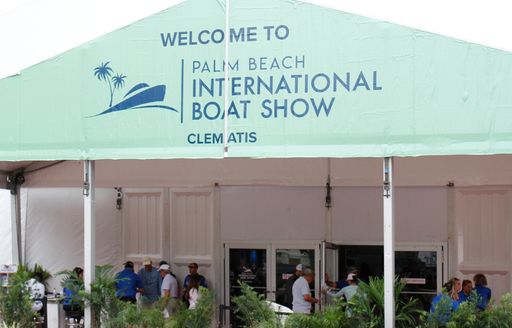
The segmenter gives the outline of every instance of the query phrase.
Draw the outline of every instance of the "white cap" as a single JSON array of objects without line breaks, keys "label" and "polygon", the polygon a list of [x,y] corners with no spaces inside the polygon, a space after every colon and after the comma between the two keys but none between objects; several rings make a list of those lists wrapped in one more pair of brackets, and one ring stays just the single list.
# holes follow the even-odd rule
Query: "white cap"
[{"label": "white cap", "polygon": [[170,270],[170,266],[167,264],[162,264],[159,268],[158,272],[159,271],[168,271]]},{"label": "white cap", "polygon": [[302,264],[298,264],[295,269],[297,270],[295,271],[303,271],[303,267]]},{"label": "white cap", "polygon": [[352,273],[349,273],[346,279],[346,281],[350,281],[354,280],[354,277],[356,277],[356,274]]}]

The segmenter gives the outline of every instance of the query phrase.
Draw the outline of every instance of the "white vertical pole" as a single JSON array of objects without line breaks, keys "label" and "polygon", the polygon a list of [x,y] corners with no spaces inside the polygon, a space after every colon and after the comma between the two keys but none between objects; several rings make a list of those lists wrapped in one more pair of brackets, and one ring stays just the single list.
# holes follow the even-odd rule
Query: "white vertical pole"
[{"label": "white vertical pole", "polygon": [[230,13],[230,0],[225,0],[225,27],[224,32],[225,37],[224,60],[224,130],[223,134],[224,148],[224,157],[228,156],[228,116],[229,98],[230,100],[229,94],[230,90],[229,85],[229,55],[230,33],[230,21],[229,17]]},{"label": "white vertical pole", "polygon": [[11,258],[12,264],[21,264],[20,257],[21,259],[20,253],[21,249],[20,248],[20,241],[19,236],[20,236],[18,220],[19,196],[19,188],[15,194],[11,194],[11,236],[11,240],[12,260]]},{"label": "white vertical pole", "polygon": [[385,328],[394,328],[395,324],[395,307],[394,290],[395,268],[395,256],[394,226],[393,181],[393,160],[389,157],[385,157],[383,164],[384,184],[383,189],[384,195],[383,199],[384,233],[384,314]]},{"label": "white vertical pole", "polygon": [[[91,289],[90,285],[95,279],[95,176],[95,161],[86,160],[84,163],[84,184],[83,188],[84,204],[84,286],[86,291],[90,293]],[[87,306],[84,312],[84,327],[89,328],[93,327],[92,322],[93,317],[91,308]]]}]

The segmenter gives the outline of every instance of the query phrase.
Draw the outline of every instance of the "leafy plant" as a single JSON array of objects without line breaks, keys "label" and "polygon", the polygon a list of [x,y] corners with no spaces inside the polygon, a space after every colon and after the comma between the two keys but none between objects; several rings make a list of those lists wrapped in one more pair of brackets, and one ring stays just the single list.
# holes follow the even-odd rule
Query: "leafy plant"
[{"label": "leafy plant", "polygon": [[83,290],[79,291],[79,295],[84,298],[86,304],[90,306],[94,314],[94,319],[98,327],[104,326],[107,327],[118,327],[116,318],[123,309],[125,303],[121,301],[115,296],[116,288],[116,278],[111,265],[96,266],[94,282],[90,284],[90,293]]},{"label": "leafy plant", "polygon": [[52,277],[51,273],[43,268],[42,266],[36,263],[35,263],[33,268],[31,269],[28,265],[24,265],[22,264],[18,265],[18,272],[26,272],[28,275],[29,279],[34,278],[35,278],[36,274],[40,274],[42,279],[41,284],[42,282],[47,290],[48,287],[47,280]]},{"label": "leafy plant", "polygon": [[336,305],[326,307],[326,309],[322,312],[317,312],[311,315],[297,314],[293,314],[287,319],[285,327],[288,328],[305,328],[303,327],[312,328],[355,328],[359,327],[360,322],[347,315],[347,303],[343,301],[338,301]]},{"label": "leafy plant", "polygon": [[33,325],[32,321],[35,314],[32,310],[32,302],[30,298],[30,293],[25,283],[30,279],[30,274],[24,270],[21,270],[16,273],[11,275],[10,280],[10,284],[8,288],[1,288],[0,293],[0,316],[5,325],[9,327],[15,327],[17,324],[19,328],[31,327]]},{"label": "leafy plant", "polygon": [[21,328],[21,326],[16,323],[14,323],[11,325],[9,325],[4,322],[3,322],[1,326],[0,327],[3,328]]},{"label": "leafy plant", "polygon": [[245,323],[246,327],[252,328],[261,327],[280,327],[280,322],[276,314],[268,305],[263,295],[257,293],[247,284],[239,281],[241,288],[241,295],[234,297],[232,301],[235,305],[235,314]]},{"label": "leafy plant", "polygon": [[[349,307],[354,318],[366,323],[365,327],[372,328],[384,327],[384,279],[377,277],[370,277],[368,284],[361,282],[359,284],[359,291],[357,295],[353,297],[349,303]],[[416,318],[425,312],[419,309],[419,304],[416,299],[410,298],[405,301],[400,298],[400,294],[405,286],[397,276],[395,279],[395,326],[398,328],[407,328],[416,326],[417,322]]]},{"label": "leafy plant", "polygon": [[65,270],[57,273],[57,275],[62,275],[63,277],[61,284],[62,287],[70,291],[72,295],[70,300],[72,303],[79,304],[83,308],[84,304],[83,300],[79,293],[84,290],[84,285],[83,280],[79,277],[75,271],[71,270]]},{"label": "leafy plant", "polygon": [[478,320],[472,328],[508,328],[512,327],[512,294],[505,294],[502,298],[499,304],[495,308],[481,312],[477,312]]},{"label": "leafy plant", "polygon": [[201,328],[210,326],[214,317],[215,311],[215,306],[214,293],[207,289],[200,286],[200,296],[195,309],[187,309],[184,304],[181,304],[176,313],[172,315],[170,319],[166,324],[166,328]]},{"label": "leafy plant", "polygon": [[160,309],[156,308],[150,309],[140,309],[135,305],[124,301],[121,305],[121,309],[115,317],[110,317],[108,321],[108,327],[118,327],[147,328],[159,328],[164,327],[165,322]]}]

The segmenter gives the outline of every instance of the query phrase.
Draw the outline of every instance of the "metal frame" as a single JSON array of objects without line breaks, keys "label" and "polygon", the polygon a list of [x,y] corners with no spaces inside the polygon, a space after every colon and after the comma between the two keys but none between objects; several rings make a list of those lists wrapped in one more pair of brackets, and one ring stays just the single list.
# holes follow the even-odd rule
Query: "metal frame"
[{"label": "metal frame", "polygon": [[[90,292],[91,290],[91,284],[95,279],[95,199],[95,161],[86,160],[84,163],[84,184],[83,188],[84,204],[84,285],[85,291]],[[93,316],[91,306],[86,306],[84,313],[84,327],[89,328],[93,327]]]}]

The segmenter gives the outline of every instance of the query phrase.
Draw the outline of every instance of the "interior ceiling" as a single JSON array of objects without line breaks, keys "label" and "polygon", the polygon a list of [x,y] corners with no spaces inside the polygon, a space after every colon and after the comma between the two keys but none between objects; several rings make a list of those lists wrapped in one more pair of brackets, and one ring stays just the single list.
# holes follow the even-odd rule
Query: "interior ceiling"
[{"label": "interior ceiling", "polygon": [[[382,158],[299,158],[265,159],[231,158],[229,159],[186,159],[164,160],[104,160],[96,161],[96,187],[207,187],[216,184],[223,186],[241,185],[312,186],[325,186],[329,174],[332,186],[362,187],[382,185]],[[512,186],[512,155],[494,155],[490,156],[446,156],[394,158],[394,186],[445,186],[451,183],[458,187],[471,186]],[[5,188],[5,172],[25,168],[25,183],[22,187],[81,187],[83,176],[83,161],[59,161],[57,162],[0,162],[0,180],[0,187]]]},{"label": "interior ceiling", "polygon": [[15,162],[4,162],[0,161],[0,174],[3,173],[5,173],[4,174],[9,172],[14,171],[19,168],[29,167],[30,165],[34,163],[34,162],[29,161]]}]

